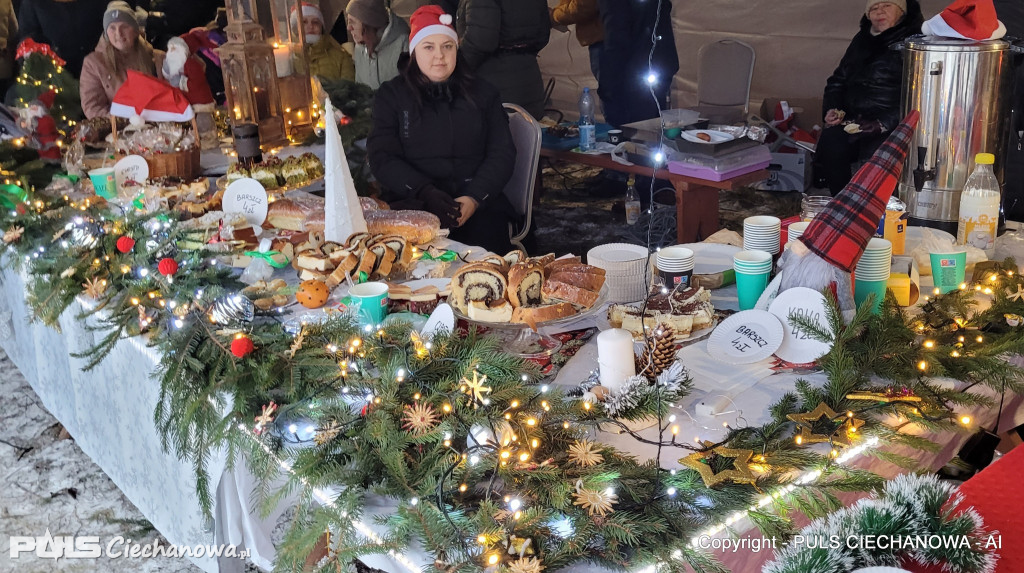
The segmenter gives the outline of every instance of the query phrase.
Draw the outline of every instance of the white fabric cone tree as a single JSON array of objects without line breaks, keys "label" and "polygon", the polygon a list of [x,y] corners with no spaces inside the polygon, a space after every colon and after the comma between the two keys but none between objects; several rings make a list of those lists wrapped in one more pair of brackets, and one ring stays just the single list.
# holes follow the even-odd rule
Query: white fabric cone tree
[{"label": "white fabric cone tree", "polygon": [[326,134],[325,157],[325,227],[324,238],[328,241],[343,242],[354,232],[366,232],[367,228],[335,118],[334,106],[328,97],[325,104]]}]

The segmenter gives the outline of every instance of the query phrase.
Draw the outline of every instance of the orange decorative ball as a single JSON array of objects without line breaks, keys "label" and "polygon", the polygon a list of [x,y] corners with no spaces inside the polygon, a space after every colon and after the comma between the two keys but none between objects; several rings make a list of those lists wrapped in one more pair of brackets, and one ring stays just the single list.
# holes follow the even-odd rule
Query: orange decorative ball
[{"label": "orange decorative ball", "polygon": [[297,301],[305,307],[312,309],[319,308],[325,305],[329,298],[330,292],[328,288],[323,281],[317,280],[308,280],[301,283],[295,295]]}]

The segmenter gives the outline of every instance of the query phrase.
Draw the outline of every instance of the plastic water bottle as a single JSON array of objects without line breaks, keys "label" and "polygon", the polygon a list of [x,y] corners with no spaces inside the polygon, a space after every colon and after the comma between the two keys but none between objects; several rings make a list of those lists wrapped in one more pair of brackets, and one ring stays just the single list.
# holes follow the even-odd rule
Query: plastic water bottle
[{"label": "plastic water bottle", "polygon": [[1001,196],[998,182],[993,171],[994,155],[989,153],[978,153],[975,159],[976,167],[967,180],[961,196],[957,240],[959,244],[970,245],[984,250],[990,259],[994,256],[994,241],[996,236]]},{"label": "plastic water bottle", "polygon": [[637,223],[640,217],[641,210],[641,206],[635,186],[635,180],[634,176],[630,175],[627,181],[627,189],[625,197],[625,207],[626,221],[628,225],[633,225]]},{"label": "plastic water bottle", "polygon": [[583,92],[579,100],[579,113],[580,117],[578,125],[580,138],[579,147],[581,152],[589,151],[594,149],[596,142],[595,109],[595,104],[593,96],[588,87],[584,87]]}]

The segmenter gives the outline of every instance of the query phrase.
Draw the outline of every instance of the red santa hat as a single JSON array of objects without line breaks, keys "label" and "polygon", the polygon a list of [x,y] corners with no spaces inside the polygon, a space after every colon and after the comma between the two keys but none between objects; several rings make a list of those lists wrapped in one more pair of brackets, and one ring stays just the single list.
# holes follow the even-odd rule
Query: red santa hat
[{"label": "red santa hat", "polygon": [[126,80],[114,95],[110,111],[112,115],[131,119],[137,116],[146,121],[157,122],[188,122],[194,117],[194,112],[187,98],[181,90],[155,78],[129,68]]},{"label": "red santa hat", "polygon": [[858,171],[840,193],[835,196],[819,214],[814,217],[799,239],[813,252],[842,270],[852,273],[869,240],[874,236],[888,201],[899,181],[919,116],[919,112],[915,110],[910,112],[873,155]]},{"label": "red santa hat", "polygon": [[[325,24],[325,20],[322,12],[319,7],[313,4],[305,2],[301,2],[300,6],[302,18],[311,17],[317,18],[321,22],[321,26]],[[293,26],[299,26],[299,18],[296,10],[292,10],[291,17],[291,22]]]},{"label": "red santa hat", "polygon": [[922,26],[922,34],[929,35],[980,41],[1002,38],[1006,33],[1006,27],[998,20],[993,0],[955,0],[952,4],[947,7],[939,14],[926,21]]},{"label": "red santa hat", "polygon": [[427,37],[436,34],[443,34],[458,42],[458,36],[453,25],[453,19],[451,15],[446,13],[439,5],[426,5],[417,9],[410,18],[410,27],[409,54],[413,52],[417,44]]},{"label": "red santa hat", "polygon": [[48,109],[52,107],[55,100],[56,91],[51,89],[41,94],[36,98],[38,102],[44,106]]}]

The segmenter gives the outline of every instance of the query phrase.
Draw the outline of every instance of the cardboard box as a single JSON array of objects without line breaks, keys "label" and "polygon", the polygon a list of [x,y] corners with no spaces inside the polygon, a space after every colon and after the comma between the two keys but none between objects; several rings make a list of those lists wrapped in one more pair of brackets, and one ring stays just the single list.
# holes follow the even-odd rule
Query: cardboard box
[{"label": "cardboard box", "polygon": [[766,98],[762,103],[759,113],[760,117],[767,121],[773,121],[776,105],[781,101],[786,101],[794,111],[794,125],[808,132],[812,132],[815,125],[822,125],[822,98]]},{"label": "cardboard box", "polygon": [[804,192],[809,188],[812,180],[811,169],[811,162],[808,151],[800,150],[793,153],[771,152],[771,161],[768,167],[769,177],[765,180],[752,185],[756,189],[766,191],[776,191],[780,192],[791,191]]}]

